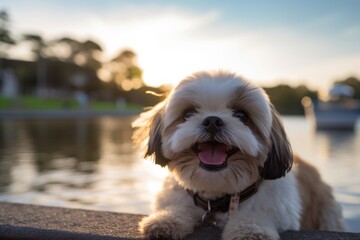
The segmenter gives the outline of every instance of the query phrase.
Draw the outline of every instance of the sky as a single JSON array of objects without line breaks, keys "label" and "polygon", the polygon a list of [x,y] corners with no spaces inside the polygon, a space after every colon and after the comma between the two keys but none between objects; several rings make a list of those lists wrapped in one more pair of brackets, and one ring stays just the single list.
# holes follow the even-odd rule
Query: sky
[{"label": "sky", "polygon": [[[329,88],[333,81],[353,76],[360,77],[360,1],[354,0],[298,0],[218,1],[209,0],[155,1],[138,0],[134,1],[110,0],[0,0],[0,9],[5,9],[11,17],[11,28],[14,35],[24,33],[38,33],[48,40],[66,36],[77,38],[82,41],[90,38],[100,43],[104,49],[104,60],[112,58],[123,49],[132,49],[137,53],[139,66],[143,69],[144,82],[155,87],[164,84],[174,84],[196,71],[223,69],[235,72],[247,79],[263,86],[269,86],[282,83],[292,85],[305,84],[314,89]],[[26,58],[24,51],[20,48],[12,52],[16,58]]]}]

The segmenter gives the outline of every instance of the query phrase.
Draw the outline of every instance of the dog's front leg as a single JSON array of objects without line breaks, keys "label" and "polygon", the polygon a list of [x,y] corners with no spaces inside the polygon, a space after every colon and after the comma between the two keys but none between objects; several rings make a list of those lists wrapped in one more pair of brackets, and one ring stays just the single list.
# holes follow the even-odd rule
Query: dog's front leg
[{"label": "dog's front leg", "polygon": [[155,208],[152,214],[142,220],[139,225],[141,231],[146,239],[182,239],[187,235],[192,232],[195,226],[200,220],[203,213],[203,210],[194,205],[192,197],[181,187],[176,183],[172,177],[169,177],[165,180],[162,191],[158,195],[155,204]]},{"label": "dog's front leg", "polygon": [[192,213],[192,209],[177,207],[171,207],[158,211],[143,219],[140,223],[140,230],[143,234],[146,239],[175,239],[173,240],[183,239],[187,235],[192,232],[197,222]]},{"label": "dog's front leg", "polygon": [[[250,240],[276,240],[280,239],[279,235],[274,225],[269,221],[265,218],[261,219],[257,218],[255,219],[249,218],[245,218],[239,215],[242,214],[238,212],[233,216],[230,217],[224,229],[222,236],[222,240],[241,240],[245,239]],[[261,216],[256,216],[259,217]]]}]

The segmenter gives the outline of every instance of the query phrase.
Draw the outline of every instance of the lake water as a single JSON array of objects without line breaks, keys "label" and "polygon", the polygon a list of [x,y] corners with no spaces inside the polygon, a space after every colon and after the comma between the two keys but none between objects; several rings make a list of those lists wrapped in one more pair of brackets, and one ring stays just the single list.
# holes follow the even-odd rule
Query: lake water
[{"label": "lake water", "polygon": [[[167,174],[167,170],[157,166],[145,160],[133,149],[131,141],[131,118],[102,117],[104,118],[82,119],[0,120],[0,201],[4,201],[101,210],[144,214],[149,213],[152,199],[161,186],[162,180]],[[360,233],[360,128],[359,123],[355,132],[317,132],[301,117],[283,117],[285,127],[295,152],[318,168],[326,182],[333,186],[336,199],[341,203],[344,215],[351,231]]]}]

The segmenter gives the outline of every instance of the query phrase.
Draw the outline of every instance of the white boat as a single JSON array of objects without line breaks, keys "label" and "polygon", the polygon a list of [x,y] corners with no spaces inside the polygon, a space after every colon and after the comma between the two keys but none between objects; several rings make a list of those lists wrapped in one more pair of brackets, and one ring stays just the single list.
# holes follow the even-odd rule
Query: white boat
[{"label": "white boat", "polygon": [[301,100],[304,107],[306,117],[315,125],[317,129],[324,130],[354,130],[359,116],[360,116],[360,101],[353,98],[354,93],[354,89],[346,85],[342,85],[338,84],[331,88],[329,92],[326,100],[318,100],[312,101],[309,97],[305,97]]}]

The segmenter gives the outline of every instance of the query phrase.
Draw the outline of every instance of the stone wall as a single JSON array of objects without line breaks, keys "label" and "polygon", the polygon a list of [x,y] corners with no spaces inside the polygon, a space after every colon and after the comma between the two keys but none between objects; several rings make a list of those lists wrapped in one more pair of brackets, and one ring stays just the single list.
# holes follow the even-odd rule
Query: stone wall
[{"label": "stone wall", "polygon": [[[138,215],[109,212],[62,208],[22,204],[0,202],[0,239],[22,239],[26,240],[39,239],[49,239],[53,240],[64,239],[91,240],[95,239],[104,240],[129,240],[142,239],[141,235],[138,230],[138,222],[144,216]],[[360,239],[360,233],[346,233],[315,231],[289,231],[281,234],[281,239],[300,239],[305,240],[322,239],[331,240],[346,239],[351,240]],[[198,229],[192,234],[185,240],[213,240],[220,239],[221,233],[220,229],[215,227]]]}]

